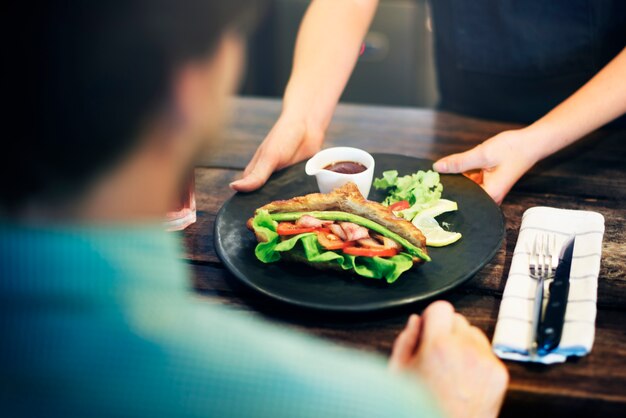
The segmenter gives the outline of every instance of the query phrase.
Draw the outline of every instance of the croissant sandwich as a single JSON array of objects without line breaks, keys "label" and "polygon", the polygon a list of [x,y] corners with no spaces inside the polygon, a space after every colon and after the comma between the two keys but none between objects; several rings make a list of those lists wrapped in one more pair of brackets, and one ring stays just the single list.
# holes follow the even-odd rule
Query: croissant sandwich
[{"label": "croissant sandwich", "polygon": [[409,221],[396,217],[390,209],[376,202],[365,200],[355,184],[350,182],[328,194],[315,193],[286,200],[272,202],[256,210],[254,217],[248,220],[248,228],[254,232],[258,242],[255,251],[257,258],[265,264],[283,260],[305,263],[319,269],[327,269],[351,272],[363,277],[386,280],[389,284],[398,279],[402,273],[423,262],[430,261],[426,248],[426,241],[422,232]]}]

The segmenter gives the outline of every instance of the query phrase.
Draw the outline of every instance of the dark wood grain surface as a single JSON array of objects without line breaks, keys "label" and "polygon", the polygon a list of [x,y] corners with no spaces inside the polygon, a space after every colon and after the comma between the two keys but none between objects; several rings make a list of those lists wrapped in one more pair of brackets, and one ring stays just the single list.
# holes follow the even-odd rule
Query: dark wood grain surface
[{"label": "dark wood grain surface", "polygon": [[[511,381],[502,416],[620,416],[626,411],[626,234],[626,131],[603,131],[592,135],[571,148],[541,163],[519,182],[502,204],[506,225],[506,238],[497,256],[471,280],[445,297],[473,323],[492,336],[523,212],[530,207],[542,205],[564,208],[592,210],[604,214],[606,226],[598,291],[598,313],[595,345],[591,354],[579,360],[549,367],[507,362],[511,375]],[[186,244],[186,258],[193,267],[197,293],[209,302],[227,304],[255,315],[260,315],[280,325],[308,332],[341,344],[386,355],[410,312],[421,312],[424,304],[375,314],[332,316],[298,310],[267,299],[241,286],[222,266],[214,250],[213,239],[214,220],[220,207],[233,193],[227,183],[237,178],[279,114],[280,101],[239,97],[235,102],[234,124],[201,159],[200,167],[196,168],[196,195],[199,220],[183,233]],[[386,152],[433,159],[470,148],[496,133],[520,126],[479,120],[431,110],[348,105],[339,105],[329,131],[325,145],[357,146],[372,152]]]}]

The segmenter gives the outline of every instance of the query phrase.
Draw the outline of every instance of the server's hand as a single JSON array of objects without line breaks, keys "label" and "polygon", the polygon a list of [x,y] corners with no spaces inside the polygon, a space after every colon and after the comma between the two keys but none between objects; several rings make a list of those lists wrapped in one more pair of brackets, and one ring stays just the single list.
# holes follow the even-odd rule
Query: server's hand
[{"label": "server's hand", "polygon": [[505,131],[487,140],[481,144],[465,152],[451,155],[438,160],[432,168],[441,173],[465,173],[470,178],[482,186],[486,191],[499,205],[519,178],[535,164],[537,160],[530,144],[529,131],[522,129],[518,130]]},{"label": "server's hand", "polygon": [[231,183],[230,187],[237,191],[248,192],[255,190],[264,185],[267,180],[273,172],[308,158],[320,150],[324,137],[323,132],[310,129],[304,121],[281,116],[257,150],[245,170],[242,178]]}]

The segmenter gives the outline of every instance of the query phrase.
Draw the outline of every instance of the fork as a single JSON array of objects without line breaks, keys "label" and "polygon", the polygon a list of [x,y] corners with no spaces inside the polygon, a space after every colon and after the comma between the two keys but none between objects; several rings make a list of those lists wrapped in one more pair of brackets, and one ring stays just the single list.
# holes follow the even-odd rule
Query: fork
[{"label": "fork", "polygon": [[542,316],[545,280],[552,278],[555,270],[553,261],[556,248],[556,236],[538,234],[534,239],[532,251],[529,256],[529,269],[530,277],[537,281],[537,285],[535,293],[533,314],[532,329],[529,354],[532,358],[536,358],[538,349],[537,338],[538,329]]}]

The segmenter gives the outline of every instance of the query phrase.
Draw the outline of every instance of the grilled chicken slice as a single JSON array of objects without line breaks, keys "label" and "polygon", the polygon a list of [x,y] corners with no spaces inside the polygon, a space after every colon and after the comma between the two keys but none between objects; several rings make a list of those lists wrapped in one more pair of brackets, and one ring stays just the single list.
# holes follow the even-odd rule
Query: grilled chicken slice
[{"label": "grilled chicken slice", "polygon": [[340,225],[348,241],[355,241],[367,238],[369,238],[369,232],[367,228],[358,225],[350,222],[342,222],[338,225]]},{"label": "grilled chicken slice", "polygon": [[334,221],[328,221],[320,220],[312,216],[308,215],[304,215],[296,221],[296,225],[306,228],[318,228],[323,226],[332,224]]}]

